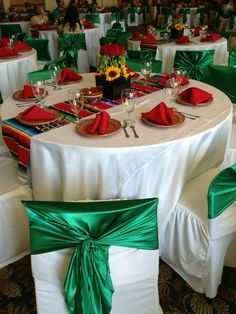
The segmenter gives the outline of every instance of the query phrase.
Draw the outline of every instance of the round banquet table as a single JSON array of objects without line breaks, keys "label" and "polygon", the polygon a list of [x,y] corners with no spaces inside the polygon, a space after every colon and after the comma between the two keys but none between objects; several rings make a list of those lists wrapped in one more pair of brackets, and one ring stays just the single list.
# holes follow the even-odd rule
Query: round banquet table
[{"label": "round banquet table", "polygon": [[0,86],[0,90],[4,99],[12,93],[18,89],[22,88],[23,85],[28,82],[28,72],[37,70],[37,57],[36,50],[32,49],[32,50],[28,52],[20,53],[18,57],[9,59],[4,58],[0,58],[0,71],[1,75]]},{"label": "round banquet table", "polygon": [[[30,31],[31,24],[30,21],[18,21],[14,22],[1,22],[0,25],[16,24],[19,24],[21,27],[22,32],[26,34],[26,35],[30,37],[31,34]],[[0,38],[1,36],[1,27],[0,29]]]},{"label": "round banquet table", "polygon": [[215,50],[214,57],[214,64],[227,64],[228,57],[227,46],[227,40],[223,37],[218,40],[214,42],[201,42],[199,37],[191,38],[192,43],[188,44],[180,44],[170,43],[159,45],[156,52],[156,60],[162,60],[162,72],[169,74],[173,68],[175,53],[178,50]]},{"label": "round banquet table", "polygon": [[[76,132],[75,124],[69,124],[33,137],[31,143],[31,170],[34,200],[45,200],[62,201],[88,199],[139,198],[159,197],[158,215],[160,238],[169,216],[179,197],[185,182],[209,168],[219,165],[223,161],[228,145],[228,140],[230,136],[232,120],[232,104],[228,97],[219,90],[206,84],[191,80],[190,86],[196,86],[213,93],[214,100],[211,104],[203,106],[186,106],[175,103],[175,107],[180,111],[196,114],[201,117],[195,120],[187,119],[180,125],[170,128],[162,128],[150,126],[143,123],[140,118],[141,113],[149,110],[165,99],[163,90],[140,97],[133,116],[136,121],[136,130],[139,135],[138,139],[133,137],[132,129],[128,129],[131,138],[125,138],[122,128],[110,136],[86,137],[80,135]],[[56,92],[50,89],[46,105],[54,104],[67,99],[68,89],[75,87],[81,88],[95,85],[94,74],[84,74],[83,80],[79,83],[63,87],[62,91]],[[13,117],[24,109],[14,106],[15,101],[10,97],[2,104],[2,120]],[[120,120],[126,116],[120,105],[108,110],[112,118]]]},{"label": "round banquet table", "polygon": [[[100,50],[100,43],[99,39],[103,36],[99,27],[95,27],[93,28],[84,30],[85,36],[86,46],[87,48],[89,65],[95,67],[97,66],[96,56],[98,51]],[[39,30],[39,38],[46,39],[50,40],[49,41],[49,52],[52,60],[56,59],[59,55],[59,45],[58,41],[59,37],[57,30]]]}]

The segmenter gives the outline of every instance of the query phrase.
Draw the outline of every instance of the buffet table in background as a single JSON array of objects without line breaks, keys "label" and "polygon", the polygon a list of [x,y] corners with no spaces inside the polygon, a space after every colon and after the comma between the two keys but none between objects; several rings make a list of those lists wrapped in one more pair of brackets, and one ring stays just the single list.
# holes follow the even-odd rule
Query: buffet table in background
[{"label": "buffet table in background", "polygon": [[[136,128],[139,138],[135,138],[131,129],[127,129],[131,138],[126,138],[124,132],[120,129],[109,136],[82,136],[77,133],[75,124],[71,123],[34,136],[31,140],[31,169],[34,199],[41,200],[63,201],[85,199],[141,198],[152,197],[158,197],[160,201],[158,208],[160,243],[162,231],[168,220],[169,216],[179,197],[185,182],[209,168],[220,164],[223,160],[227,148],[232,122],[232,105],[228,97],[219,90],[206,84],[191,80],[189,86],[199,87],[213,94],[213,102],[204,106],[186,106],[175,103],[168,103],[165,98],[164,89],[139,98],[133,117],[136,121]],[[142,112],[148,111],[162,101],[166,101],[169,106],[174,106],[180,111],[196,114],[200,117],[194,120],[186,118],[182,124],[170,128],[149,126],[143,123],[140,118]],[[46,100],[46,105],[51,105],[68,99],[68,89],[75,87],[81,88],[95,85],[94,74],[84,74],[81,82],[66,86],[60,91],[49,90],[49,94]],[[2,120],[14,117],[25,108],[20,108],[15,105],[15,101],[10,97],[2,104]],[[126,116],[119,104],[108,110],[112,119],[122,120]]]}]

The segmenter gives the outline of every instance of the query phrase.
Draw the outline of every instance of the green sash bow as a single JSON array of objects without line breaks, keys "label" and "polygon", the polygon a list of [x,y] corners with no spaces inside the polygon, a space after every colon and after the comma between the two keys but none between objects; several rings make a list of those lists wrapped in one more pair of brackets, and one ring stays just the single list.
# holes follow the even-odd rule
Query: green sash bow
[{"label": "green sash bow", "polygon": [[181,8],[179,11],[179,13],[181,13],[183,17],[183,23],[185,24],[187,21],[187,14],[190,14],[190,9],[185,8]]},{"label": "green sash bow", "polygon": [[77,56],[78,50],[82,49],[83,50],[87,50],[85,39],[85,35],[84,33],[80,33],[78,34],[62,34],[59,38],[59,50],[62,51],[63,51],[63,55],[65,55],[72,60],[74,66],[77,66]]},{"label": "green sash bow", "polygon": [[218,216],[233,203],[236,201],[236,164],[223,170],[213,179],[210,185],[208,192],[208,218],[213,219]]},{"label": "green sash bow", "polygon": [[164,16],[164,24],[165,26],[168,22],[169,17],[174,11],[174,9],[173,8],[163,7],[161,10],[161,12]]},{"label": "green sash bow", "polygon": [[154,198],[149,199],[112,201],[90,202],[81,203],[77,202],[44,202],[24,201],[30,221],[30,238],[31,254],[38,254],[62,249],[70,247],[74,247],[74,249],[68,269],[64,285],[65,298],[70,314],[107,314],[111,312],[112,302],[113,287],[110,275],[108,259],[108,252],[110,245],[128,247],[141,249],[154,250],[158,248],[157,229],[157,211],[158,199]]},{"label": "green sash bow", "polygon": [[232,67],[235,67],[236,65],[236,48],[232,48],[234,49],[230,52],[228,61],[228,65]]},{"label": "green sash bow", "polygon": [[174,66],[175,68],[179,68],[187,71],[187,77],[198,80],[200,81],[204,72],[204,70],[209,64],[213,64],[214,52],[214,50],[205,50],[201,51],[176,51],[174,62]]},{"label": "green sash bow", "polygon": [[138,13],[138,9],[135,7],[132,7],[128,8],[128,14],[130,14],[130,23],[135,23],[135,14]]},{"label": "green sash bow", "polygon": [[100,24],[100,17],[99,13],[92,13],[90,14],[86,14],[86,19],[88,19],[91,23],[96,24]]},{"label": "green sash bow", "polygon": [[143,14],[143,21],[145,22],[146,21],[147,7],[145,6],[143,6],[139,8],[139,10],[138,14]]}]

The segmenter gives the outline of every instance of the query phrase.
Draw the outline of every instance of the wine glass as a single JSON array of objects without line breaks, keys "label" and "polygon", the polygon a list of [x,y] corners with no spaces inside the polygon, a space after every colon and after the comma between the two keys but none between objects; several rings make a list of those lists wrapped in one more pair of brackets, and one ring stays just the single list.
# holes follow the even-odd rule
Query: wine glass
[{"label": "wine glass", "polygon": [[54,85],[54,90],[61,90],[61,89],[58,85],[58,81],[59,83],[61,69],[59,65],[53,64],[49,66],[49,69],[50,77]]},{"label": "wine glass", "polygon": [[71,89],[69,90],[68,91],[68,100],[70,107],[76,118],[76,123],[80,121],[80,113],[83,108],[84,104],[84,96],[80,89]]},{"label": "wine glass", "polygon": [[144,78],[147,79],[150,77],[152,70],[152,60],[143,60],[141,63],[141,72]]},{"label": "wine glass", "polygon": [[135,120],[131,118],[131,114],[134,110],[136,105],[137,99],[137,94],[135,90],[133,89],[123,89],[121,92],[121,98],[123,109],[126,113],[127,111],[127,119],[124,119],[127,125],[133,125],[135,121]]},{"label": "wine glass", "polygon": [[42,109],[43,105],[42,100],[45,98],[47,91],[45,88],[44,83],[44,81],[40,79],[35,79],[31,81],[32,89],[34,97],[38,100],[37,106],[41,107]]},{"label": "wine glass", "polygon": [[16,42],[16,34],[11,34],[9,37],[9,41],[7,47],[9,48],[7,49],[13,50],[14,48],[14,46]]},{"label": "wine glass", "polygon": [[175,100],[177,97],[180,91],[180,81],[174,77],[173,77],[169,79],[168,79],[165,84],[165,94],[167,99],[171,101]]},{"label": "wine glass", "polygon": [[175,77],[176,80],[179,80],[180,89],[182,85],[183,76],[184,77],[186,77],[187,73],[187,70],[182,69],[178,68],[173,68],[173,69],[170,76],[173,77]]}]

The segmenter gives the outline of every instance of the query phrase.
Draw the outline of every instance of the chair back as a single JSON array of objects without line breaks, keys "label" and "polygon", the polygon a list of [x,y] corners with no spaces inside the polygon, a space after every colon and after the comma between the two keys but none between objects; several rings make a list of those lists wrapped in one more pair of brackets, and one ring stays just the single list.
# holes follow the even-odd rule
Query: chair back
[{"label": "chair back", "polygon": [[236,48],[233,48],[229,55],[228,64],[228,66],[232,67],[236,67]]},{"label": "chair back", "polygon": [[67,58],[71,59],[71,64],[72,62],[74,66],[77,66],[77,60],[78,50],[87,50],[85,38],[85,34],[84,33],[81,33],[77,34],[61,34],[59,38],[59,49],[60,53],[62,51],[64,56],[65,54],[67,57]]},{"label": "chair back", "polygon": [[199,51],[195,50],[197,51],[176,51],[175,57],[174,60],[174,68],[177,68],[182,69],[187,71],[187,77],[200,81],[201,81],[203,73],[209,64],[213,64],[214,58],[214,50],[205,50]]},{"label": "chair back", "polygon": [[225,66],[219,65],[208,65],[202,77],[202,82],[209,84],[219,89],[227,95],[230,99],[232,103],[236,103],[236,90],[235,86],[236,76],[236,68],[232,67]]},{"label": "chair back", "polygon": [[28,45],[35,49],[36,49],[37,53],[37,60],[45,61],[49,61],[51,60],[51,56],[50,56],[48,47],[49,41],[48,39],[31,38],[25,37],[23,41]]},{"label": "chair back", "polygon": [[31,254],[37,254],[60,250],[66,248],[73,247],[73,254],[68,269],[64,285],[65,299],[70,313],[94,313],[99,314],[110,313],[112,302],[113,287],[110,275],[108,259],[108,250],[111,245],[127,247],[148,250],[154,250],[158,249],[157,229],[157,211],[158,199],[154,198],[150,199],[79,202],[32,202],[24,201],[30,221],[30,240]]},{"label": "chair back", "polygon": [[1,36],[4,37],[9,37],[10,35],[17,34],[15,35],[20,34],[22,33],[22,29],[20,24],[3,24],[5,25],[0,25],[1,31]]},{"label": "chair back", "polygon": [[236,201],[236,163],[232,166],[222,170],[212,181],[209,187],[208,194],[208,218],[213,219],[220,215],[221,213]]},{"label": "chair back", "polygon": [[142,50],[127,50],[127,55],[126,62],[129,67],[133,69],[132,70],[139,72],[141,71],[141,64],[142,60],[152,59],[152,72],[156,73],[160,73],[162,69],[162,61],[160,60],[155,60],[156,51],[149,49],[144,49]]}]

